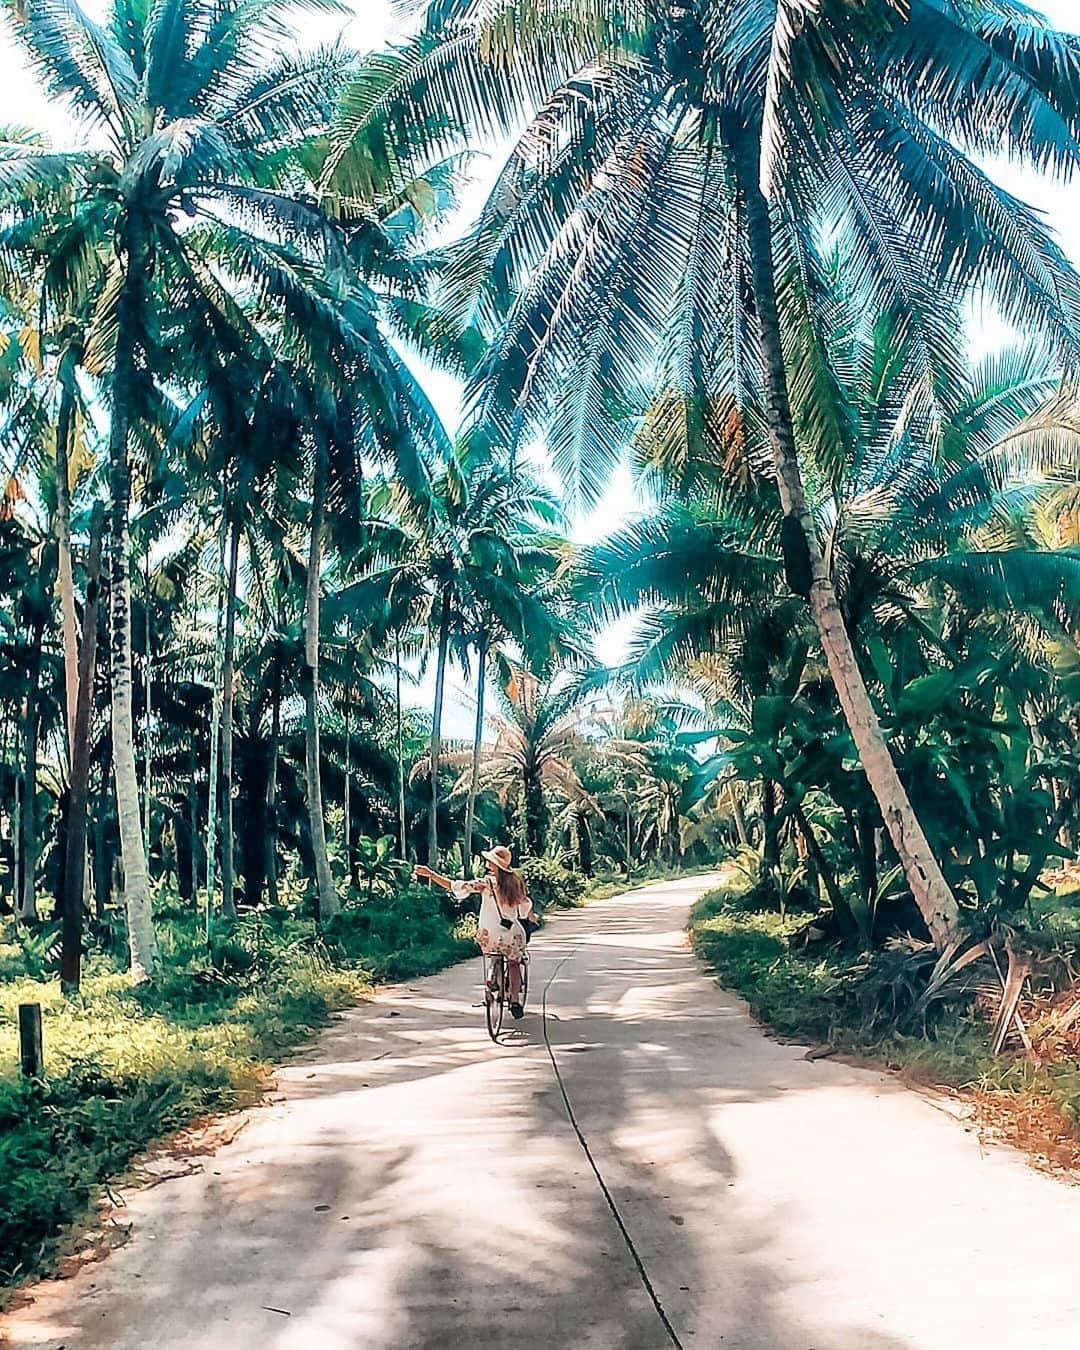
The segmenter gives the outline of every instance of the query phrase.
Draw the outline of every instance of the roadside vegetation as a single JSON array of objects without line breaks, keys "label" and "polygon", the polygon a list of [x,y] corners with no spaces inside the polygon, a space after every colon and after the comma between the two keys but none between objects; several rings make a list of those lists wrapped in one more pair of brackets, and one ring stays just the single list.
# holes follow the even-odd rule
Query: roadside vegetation
[{"label": "roadside vegetation", "polygon": [[[452,901],[391,873],[321,928],[298,906],[248,910],[207,949],[201,916],[180,904],[159,902],[156,923],[165,974],[153,984],[131,982],[120,931],[89,959],[77,996],[64,996],[55,977],[56,924],[0,927],[0,1289],[47,1268],[63,1245],[65,1226],[86,1216],[102,1185],[123,1172],[141,1149],[202,1117],[255,1103],[265,1090],[272,1065],[305,1041],[334,1013],[368,997],[377,983],[408,981],[475,955],[475,918]],[[586,883],[551,859],[536,859],[522,868],[540,913],[585,904]],[[18,1077],[17,1008],[27,1001],[42,1005],[47,1070],[41,1080]],[[588,891],[625,889],[626,877],[589,883]]]},{"label": "roadside vegetation", "polygon": [[[929,998],[927,970],[937,962],[934,954],[900,935],[872,950],[825,941],[817,919],[800,906],[781,914],[760,884],[756,858],[743,853],[735,863],[723,864],[724,883],[701,898],[690,916],[690,936],[695,951],[724,986],[745,998],[754,1017],[780,1036],[808,1044],[812,1056],[847,1052],[897,1071],[916,1083],[959,1090],[974,1105],[977,1120],[1038,1157],[1074,1172],[1080,1163],[1080,1000],[1074,987],[1063,996],[1049,984],[1035,980],[1018,1003],[1028,1046],[1014,1027],[1003,1053],[993,1054],[989,1043],[992,1019],[1001,1002],[1001,984],[982,977],[943,983]],[[1060,895],[1050,891],[1032,916],[1033,928],[1058,950],[1072,954],[1080,945],[1080,883],[1066,878]]]},{"label": "roadside vegetation", "polygon": [[[1070,182],[1080,170],[1080,43],[1020,5],[934,0],[762,5],[736,0],[433,0],[408,6],[396,41],[373,52],[311,41],[325,5],[114,0],[99,24],[67,0],[7,0],[3,30],[70,125],[71,137],[0,127],[0,1274],[15,1278],[45,1261],[58,1228],[152,1135],[254,1092],[263,1064],[373,982],[434,971],[470,949],[466,916],[411,883],[417,861],[464,876],[493,842],[510,845],[542,907],[743,853],[753,896],[712,902],[695,927],[709,958],[776,1023],[819,1036],[876,1038],[935,1056],[955,1027],[1018,1075],[1040,1074],[1068,1108],[1079,1017],[1072,900],[1080,819],[1080,277],[1045,219],[1001,186],[992,166],[1009,162]],[[23,1001],[45,1008],[44,1076],[18,1078],[13,1017]],[[471,218],[461,205],[476,156],[496,153],[500,174]],[[972,357],[972,316],[988,312],[1006,334],[993,352]],[[616,514],[607,495],[618,471],[633,476],[636,509]],[[432,400],[450,378],[462,393],[458,426]]]},{"label": "roadside vegetation", "polygon": [[[99,1186],[125,1169],[132,1157],[152,1141],[210,1113],[255,1102],[265,1086],[269,1066],[323,1024],[333,1010],[347,1007],[369,994],[376,979],[402,980],[430,973],[475,951],[469,919],[438,907],[426,891],[415,888],[378,896],[361,910],[344,912],[320,935],[311,919],[288,909],[245,914],[208,951],[199,917],[176,906],[160,906],[157,927],[165,974],[155,983],[132,984],[122,952],[100,952],[89,960],[78,995],[65,996],[50,973],[49,944],[57,939],[53,927],[8,932],[0,948],[0,1279],[6,1285],[48,1265],[63,1225],[83,1215]],[[21,1002],[38,1002],[43,1010],[46,1071],[42,1080],[20,1080],[17,1075],[16,1010]]]}]

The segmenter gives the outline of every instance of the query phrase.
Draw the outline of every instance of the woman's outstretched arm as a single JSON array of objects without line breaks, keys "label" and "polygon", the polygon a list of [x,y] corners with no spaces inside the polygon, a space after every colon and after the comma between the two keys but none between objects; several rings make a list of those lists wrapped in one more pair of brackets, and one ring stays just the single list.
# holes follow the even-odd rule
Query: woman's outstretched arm
[{"label": "woman's outstretched arm", "polygon": [[469,882],[455,881],[422,864],[416,866],[414,873],[417,878],[426,879],[443,888],[454,893],[460,897],[464,895],[477,893],[484,888],[482,882]]}]

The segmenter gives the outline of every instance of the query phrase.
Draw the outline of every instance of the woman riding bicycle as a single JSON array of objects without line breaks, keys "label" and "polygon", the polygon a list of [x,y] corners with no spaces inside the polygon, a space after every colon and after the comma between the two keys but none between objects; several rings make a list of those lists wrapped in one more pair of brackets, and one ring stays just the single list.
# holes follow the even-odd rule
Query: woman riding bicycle
[{"label": "woman riding bicycle", "polygon": [[522,879],[512,868],[512,855],[507,847],[501,845],[480,854],[487,867],[487,876],[477,881],[454,881],[421,864],[415,868],[417,878],[427,879],[450,891],[459,899],[480,894],[481,902],[476,939],[485,956],[501,955],[507,960],[508,998],[511,1014],[516,1018],[523,1017],[521,962],[525,947],[538,924]]}]

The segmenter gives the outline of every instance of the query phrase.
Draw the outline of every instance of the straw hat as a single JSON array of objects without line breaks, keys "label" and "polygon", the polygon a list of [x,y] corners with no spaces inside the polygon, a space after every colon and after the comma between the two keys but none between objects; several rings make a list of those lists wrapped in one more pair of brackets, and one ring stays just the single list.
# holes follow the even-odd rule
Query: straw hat
[{"label": "straw hat", "polygon": [[506,846],[500,845],[488,851],[481,851],[481,857],[500,870],[507,871],[512,870],[512,853]]}]

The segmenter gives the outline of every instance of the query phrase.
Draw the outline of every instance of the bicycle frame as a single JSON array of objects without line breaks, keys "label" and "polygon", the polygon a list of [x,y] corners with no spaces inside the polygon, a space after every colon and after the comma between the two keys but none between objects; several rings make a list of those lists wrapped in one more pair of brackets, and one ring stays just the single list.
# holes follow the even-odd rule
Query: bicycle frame
[{"label": "bicycle frame", "polygon": [[[485,1017],[489,1035],[496,1043],[501,1032],[506,1007],[509,1002],[509,960],[502,952],[489,955],[483,953],[484,991]],[[523,1008],[527,999],[529,954],[525,951],[519,961],[521,976],[520,1000]]]}]

